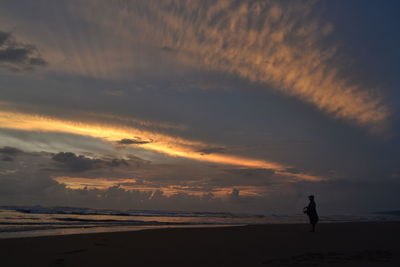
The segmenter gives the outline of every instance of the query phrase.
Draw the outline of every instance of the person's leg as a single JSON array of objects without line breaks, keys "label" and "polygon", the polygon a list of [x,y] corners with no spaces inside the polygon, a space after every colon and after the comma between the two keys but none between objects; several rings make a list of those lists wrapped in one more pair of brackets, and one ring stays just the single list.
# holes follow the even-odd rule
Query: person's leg
[{"label": "person's leg", "polygon": [[315,223],[313,223],[312,226],[312,232],[315,232]]}]

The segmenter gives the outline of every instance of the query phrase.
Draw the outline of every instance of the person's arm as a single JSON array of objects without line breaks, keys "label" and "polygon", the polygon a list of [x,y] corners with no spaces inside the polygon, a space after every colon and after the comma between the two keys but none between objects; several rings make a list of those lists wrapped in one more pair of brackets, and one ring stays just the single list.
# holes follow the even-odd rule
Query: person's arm
[{"label": "person's arm", "polygon": [[303,213],[308,214],[308,206],[307,206],[303,208]]}]

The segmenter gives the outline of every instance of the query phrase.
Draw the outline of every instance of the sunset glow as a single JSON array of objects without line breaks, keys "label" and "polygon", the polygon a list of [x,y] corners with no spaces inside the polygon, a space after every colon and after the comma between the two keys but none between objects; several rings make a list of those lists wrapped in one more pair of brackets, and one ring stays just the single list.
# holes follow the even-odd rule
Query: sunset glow
[{"label": "sunset glow", "polygon": [[156,187],[148,185],[140,185],[134,184],[136,179],[127,179],[129,178],[112,180],[105,178],[99,178],[69,177],[62,176],[53,178],[57,182],[66,186],[67,188],[75,190],[79,189],[92,190],[94,189],[99,190],[105,190],[114,187],[129,190],[138,190],[148,192],[153,192],[160,189],[166,196],[170,196],[181,193],[185,193],[190,189],[192,195],[202,196],[207,193],[212,193],[214,196],[226,198],[231,194],[234,189],[240,190],[242,196],[257,196],[262,195],[268,189],[264,187],[247,186],[231,187],[216,187],[208,192],[198,188],[197,191],[188,186],[180,186]]},{"label": "sunset glow", "polygon": [[310,175],[294,174],[283,171],[291,167],[276,163],[242,157],[216,154],[204,155],[197,152],[200,147],[208,145],[200,142],[192,141],[148,132],[137,129],[112,125],[104,125],[88,124],[81,122],[66,121],[47,117],[20,113],[0,112],[0,125],[5,128],[29,131],[60,132],[88,136],[103,139],[110,142],[117,142],[124,139],[135,138],[150,139],[154,142],[143,144],[136,144],[142,148],[151,150],[171,156],[176,157],[180,157],[220,164],[224,164],[241,166],[255,168],[262,168],[276,170],[277,174],[288,175],[301,179],[313,181],[323,180],[323,178]]},{"label": "sunset glow", "polygon": [[400,123],[399,68],[399,1],[374,1],[284,0],[57,0],[1,0],[0,21],[0,205],[87,206],[91,208],[206,211],[272,214],[299,214],[308,195],[315,195],[327,212],[342,214],[348,211],[373,212],[381,210],[397,210],[400,199],[399,143]]}]

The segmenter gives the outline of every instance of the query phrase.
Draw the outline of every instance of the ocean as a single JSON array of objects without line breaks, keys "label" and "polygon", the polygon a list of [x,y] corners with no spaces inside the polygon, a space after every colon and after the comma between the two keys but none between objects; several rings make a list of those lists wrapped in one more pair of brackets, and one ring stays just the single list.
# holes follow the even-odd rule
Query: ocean
[{"label": "ocean", "polygon": [[[223,212],[198,212],[176,211],[144,210],[118,210],[66,207],[20,206],[0,206],[0,238],[10,238],[44,236],[74,234],[107,232],[124,231],[177,227],[219,227],[240,225],[257,224],[308,223],[308,218],[303,214],[295,214],[291,215],[283,214],[260,215],[244,214],[238,214]],[[320,216],[320,222],[324,223],[343,222],[384,221],[400,221],[400,216],[388,214],[374,214],[355,215],[338,215]]]}]

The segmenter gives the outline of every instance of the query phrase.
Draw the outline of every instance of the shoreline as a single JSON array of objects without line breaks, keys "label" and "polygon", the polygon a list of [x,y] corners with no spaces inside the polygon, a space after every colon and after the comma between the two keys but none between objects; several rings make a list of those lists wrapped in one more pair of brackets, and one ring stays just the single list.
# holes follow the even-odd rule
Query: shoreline
[{"label": "shoreline", "polygon": [[[0,232],[0,240],[14,239],[19,238],[33,238],[57,236],[81,235],[92,234],[114,233],[121,232],[132,232],[150,230],[192,228],[216,228],[256,226],[290,225],[307,225],[309,224],[300,222],[298,223],[277,223],[255,224],[181,224],[173,225],[175,224],[155,225],[136,225],[114,226],[108,227],[110,226],[101,227],[103,226],[74,227],[56,228],[52,229],[52,228],[40,230],[29,230],[31,229],[16,231],[8,231]],[[325,222],[319,222],[318,225],[333,224],[349,224],[358,223],[362,224],[367,223],[400,223],[400,218],[399,220],[385,221],[357,221],[353,222],[349,221],[341,221],[333,222],[329,221]],[[79,229],[85,229],[83,232],[75,231]],[[1,235],[10,235],[10,237],[4,236]],[[23,235],[27,233],[29,235]]]},{"label": "shoreline", "polygon": [[[194,228],[211,228],[230,227],[247,226],[244,224],[229,224],[188,224],[186,225],[143,225],[135,226],[137,225],[127,226],[107,226],[103,227],[99,226],[77,227],[70,227],[52,229],[36,230],[29,230],[31,229],[16,231],[8,231],[0,232],[0,240],[16,239],[21,238],[35,238],[57,236],[83,235],[90,234],[114,233],[121,232],[133,232],[149,230],[167,229]],[[80,232],[76,230],[82,230]]]},{"label": "shoreline", "polygon": [[0,239],[0,256],[2,260],[2,266],[139,266],[161,266],[166,264],[176,266],[400,266],[400,249],[397,244],[400,237],[400,222],[342,222],[338,223],[325,223],[317,224],[317,233],[309,233],[309,224],[278,224],[214,227],[195,227],[150,229],[138,231],[94,233],[50,236]]}]

